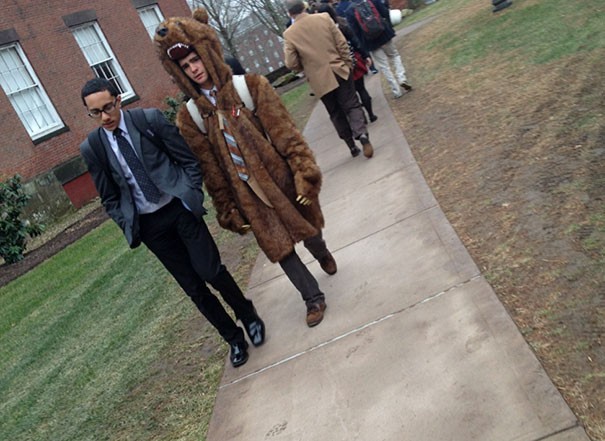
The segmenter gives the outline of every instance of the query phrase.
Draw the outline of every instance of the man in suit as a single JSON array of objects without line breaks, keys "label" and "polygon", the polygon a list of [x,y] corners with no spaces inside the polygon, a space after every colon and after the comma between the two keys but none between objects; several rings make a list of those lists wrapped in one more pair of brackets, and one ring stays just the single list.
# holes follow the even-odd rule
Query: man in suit
[{"label": "man in suit", "polygon": [[172,275],[201,312],[231,346],[230,359],[234,368],[243,364],[248,360],[247,345],[242,330],[227,313],[216,296],[207,288],[207,282],[216,289],[242,322],[252,343],[257,346],[264,342],[264,325],[250,300],[246,299],[229,272],[221,262],[219,252],[202,217],[206,212],[203,206],[202,177],[198,162],[174,126],[167,121],[158,109],[144,109],[145,118],[152,134],[161,141],[161,145],[149,138],[150,132],[142,134],[129,112],[121,110],[121,99],[115,86],[107,80],[97,78],[87,82],[82,89],[81,97],[90,117],[100,125],[79,147],[107,212],[122,230],[131,248],[135,248],[142,242],[154,253]]},{"label": "man in suit", "polygon": [[354,157],[360,153],[353,139],[360,140],[365,157],[370,158],[373,154],[373,147],[369,140],[365,117],[355,89],[352,77],[352,62],[351,53],[346,39],[328,14],[307,14],[302,0],[285,0],[285,6],[294,23],[283,34],[284,39],[285,63],[288,68],[297,72],[303,70],[316,96],[320,97],[326,108],[340,138],[345,141]]}]

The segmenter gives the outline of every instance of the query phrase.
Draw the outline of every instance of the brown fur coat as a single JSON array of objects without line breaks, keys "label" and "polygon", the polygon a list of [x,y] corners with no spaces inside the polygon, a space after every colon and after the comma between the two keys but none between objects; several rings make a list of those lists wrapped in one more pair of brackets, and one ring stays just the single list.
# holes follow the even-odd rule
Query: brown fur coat
[{"label": "brown fur coat", "polygon": [[[322,176],[313,154],[276,92],[264,77],[259,75],[246,75],[247,85],[255,104],[254,113],[245,108],[233,86],[230,67],[223,62],[222,49],[214,31],[207,24],[207,16],[203,10],[196,10],[193,18],[169,18],[160,25],[164,35],[156,34],[155,40],[159,55],[165,68],[186,95],[193,97],[204,119],[207,135],[200,132],[185,106],[181,107],[177,117],[177,124],[183,136],[200,161],[207,189],[213,199],[219,223],[223,228],[242,233],[244,224],[249,224],[261,248],[272,262],[280,261],[294,250],[295,243],[317,235],[323,227],[324,221],[318,198]],[[197,89],[176,63],[167,57],[165,49],[178,42],[193,45],[218,89],[216,108]],[[217,111],[223,112],[249,169],[266,195],[273,208],[263,203],[246,182],[239,179],[218,123]],[[312,205],[304,206],[295,201],[298,194],[311,199]]]}]

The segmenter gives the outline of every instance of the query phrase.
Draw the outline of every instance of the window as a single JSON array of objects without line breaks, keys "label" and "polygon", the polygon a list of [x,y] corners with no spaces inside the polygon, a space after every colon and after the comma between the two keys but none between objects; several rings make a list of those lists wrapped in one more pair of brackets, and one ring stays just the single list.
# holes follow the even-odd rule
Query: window
[{"label": "window", "polygon": [[0,83],[31,138],[35,140],[63,127],[60,118],[18,43],[0,48]]},{"label": "window", "polygon": [[137,9],[139,15],[150,37],[153,39],[157,27],[164,19],[164,18],[158,6],[156,5],[149,6]]},{"label": "window", "polygon": [[79,27],[73,29],[73,33],[76,40],[94,73],[97,77],[107,79],[115,85],[122,96],[122,99],[127,99],[133,97],[134,93],[123,71],[114,56],[97,23],[89,23],[89,24]]}]

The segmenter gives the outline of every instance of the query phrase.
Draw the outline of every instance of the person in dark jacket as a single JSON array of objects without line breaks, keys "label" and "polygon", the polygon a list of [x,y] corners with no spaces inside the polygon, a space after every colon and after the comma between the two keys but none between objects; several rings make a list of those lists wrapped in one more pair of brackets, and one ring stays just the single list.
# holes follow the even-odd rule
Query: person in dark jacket
[{"label": "person in dark jacket", "polygon": [[[373,4],[383,19],[385,25],[385,29],[378,37],[371,39],[367,38],[362,29],[355,16],[354,5],[363,0],[355,0],[348,2],[340,2],[338,11],[343,11],[353,31],[361,43],[370,54],[378,70],[383,73],[392,91],[394,97],[398,98],[402,96],[402,88],[406,91],[412,90],[412,86],[408,82],[406,76],[406,72],[399,53],[393,42],[395,32],[391,24],[389,10],[382,1],[376,0],[366,0]],[[389,61],[392,63],[395,70],[394,76],[390,66]],[[349,5],[343,5],[343,3],[349,3]]]},{"label": "person in dark jacket", "polygon": [[238,59],[234,57],[229,55],[230,56],[225,56],[225,61],[230,67],[234,75],[245,75],[246,71],[241,64]]},{"label": "person in dark jacket", "polygon": [[[156,255],[200,311],[231,347],[230,359],[234,368],[243,365],[248,359],[247,344],[242,330],[229,315],[219,300],[208,288],[208,284],[215,288],[241,321],[254,347],[264,343],[265,327],[252,302],[246,298],[228,270],[222,263],[218,249],[203,219],[206,210],[203,206],[202,173],[198,161],[174,125],[168,122],[159,109],[150,109],[126,111],[121,110],[121,98],[114,84],[104,78],[96,78],[87,82],[82,89],[81,97],[89,115],[99,125],[80,146],[81,153],[106,211],[123,232],[131,248],[144,244]],[[137,114],[147,121],[149,128],[137,124]]]}]

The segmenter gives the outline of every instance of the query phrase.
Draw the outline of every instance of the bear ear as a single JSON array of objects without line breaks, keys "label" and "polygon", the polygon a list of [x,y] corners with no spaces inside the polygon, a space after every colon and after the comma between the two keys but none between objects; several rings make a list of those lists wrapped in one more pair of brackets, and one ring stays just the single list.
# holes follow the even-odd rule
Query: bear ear
[{"label": "bear ear", "polygon": [[209,20],[209,17],[207,12],[205,8],[198,8],[193,11],[193,18],[197,21],[204,24],[208,24]]}]

